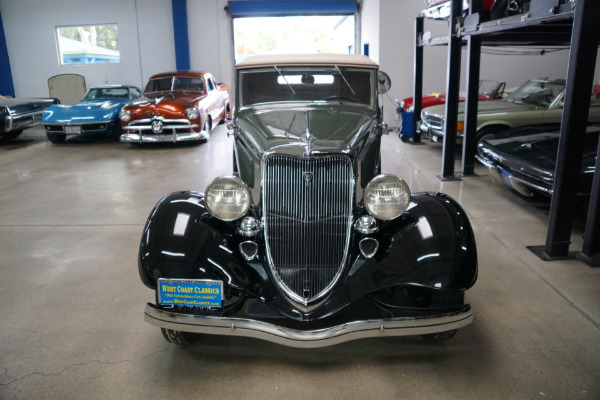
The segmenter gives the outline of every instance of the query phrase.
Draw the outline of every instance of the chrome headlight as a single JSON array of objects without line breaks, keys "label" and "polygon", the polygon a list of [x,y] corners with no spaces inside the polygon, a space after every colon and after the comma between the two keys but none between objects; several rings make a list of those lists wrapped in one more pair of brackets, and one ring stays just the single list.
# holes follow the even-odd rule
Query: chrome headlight
[{"label": "chrome headlight", "polygon": [[363,197],[365,206],[370,214],[379,219],[384,220],[391,220],[401,215],[407,208],[410,201],[410,191],[406,183],[401,179],[394,175],[378,175],[370,181],[365,190]]},{"label": "chrome headlight", "polygon": [[197,108],[193,107],[186,109],[186,115],[188,119],[193,120],[198,118],[199,116],[199,112]]},{"label": "chrome headlight", "polygon": [[245,216],[249,209],[251,204],[251,195],[246,185],[238,177],[232,176],[222,176],[213,180],[206,190],[205,199],[208,210],[217,218],[226,221],[231,221],[236,220]]},{"label": "chrome headlight", "polygon": [[129,110],[124,108],[122,108],[119,113],[119,117],[121,121],[126,122],[127,122],[131,120],[131,114]]}]

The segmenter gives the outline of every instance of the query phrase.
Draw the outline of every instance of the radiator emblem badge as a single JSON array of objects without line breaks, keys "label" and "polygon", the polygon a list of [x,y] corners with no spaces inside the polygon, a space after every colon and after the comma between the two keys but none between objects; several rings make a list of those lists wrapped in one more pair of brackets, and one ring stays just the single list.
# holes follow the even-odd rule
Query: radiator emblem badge
[{"label": "radiator emblem badge", "polygon": [[308,187],[311,185],[314,175],[314,173],[312,172],[304,172],[303,174],[306,187]]}]

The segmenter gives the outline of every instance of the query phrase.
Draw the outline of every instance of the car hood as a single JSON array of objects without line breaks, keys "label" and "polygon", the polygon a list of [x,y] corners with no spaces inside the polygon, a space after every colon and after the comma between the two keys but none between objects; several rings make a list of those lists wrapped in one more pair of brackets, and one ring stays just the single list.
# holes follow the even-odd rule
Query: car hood
[{"label": "car hood", "polygon": [[131,111],[133,119],[149,118],[155,115],[159,115],[168,118],[179,118],[183,116],[186,109],[193,106],[199,101],[203,99],[206,95],[202,93],[194,92],[162,92],[146,94],[141,98],[125,106]]},{"label": "car hood", "polygon": [[68,105],[54,105],[48,108],[43,118],[43,122],[50,123],[87,123],[95,121],[117,120],[118,116],[118,112],[129,99],[123,99],[120,101],[115,101],[115,99],[95,99],[93,100],[84,100],[74,104]]},{"label": "car hood", "polygon": [[303,155],[306,150],[306,141],[302,138],[308,131],[315,139],[310,146],[310,150],[316,155],[320,153],[344,153],[349,154],[358,152],[364,145],[366,139],[372,131],[377,121],[377,112],[362,107],[350,106],[329,106],[311,106],[287,108],[283,107],[256,108],[241,110],[236,116],[236,122],[242,133],[252,143],[260,158],[265,152],[275,152],[293,155]]},{"label": "car hood", "polygon": [[[514,135],[514,131],[510,131],[487,138],[479,145],[484,149],[488,149],[495,156],[496,160],[509,166],[513,169],[549,181],[553,180],[556,164],[560,132],[540,129],[536,132],[530,128],[528,133]],[[585,144],[582,159],[581,173],[589,173],[595,169],[597,138],[597,131],[594,138],[592,133],[588,133]]]},{"label": "car hood", "polygon": [[[515,103],[504,100],[497,101],[483,101],[478,103],[478,116],[499,113],[508,113],[512,112],[538,109],[541,107],[522,103]],[[439,105],[427,108],[428,113],[440,115],[445,115],[445,105]],[[465,103],[460,102],[458,107],[459,120],[464,114]]]},{"label": "car hood", "polygon": [[33,112],[45,110],[50,106],[58,102],[53,98],[2,98],[0,101],[0,108],[6,108],[12,115],[16,115]]}]

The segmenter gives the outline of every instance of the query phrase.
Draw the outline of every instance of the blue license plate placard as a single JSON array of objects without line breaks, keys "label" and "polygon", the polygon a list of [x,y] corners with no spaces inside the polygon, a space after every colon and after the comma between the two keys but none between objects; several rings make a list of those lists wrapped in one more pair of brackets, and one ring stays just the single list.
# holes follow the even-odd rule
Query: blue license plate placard
[{"label": "blue license plate placard", "polygon": [[195,307],[222,307],[223,285],[222,281],[208,280],[172,279],[159,278],[158,281],[158,300],[161,305],[171,305]]},{"label": "blue license plate placard", "polygon": [[500,176],[503,183],[512,188],[513,188],[513,186],[510,180],[510,179],[512,176],[513,175],[509,172],[503,169],[500,169]]}]

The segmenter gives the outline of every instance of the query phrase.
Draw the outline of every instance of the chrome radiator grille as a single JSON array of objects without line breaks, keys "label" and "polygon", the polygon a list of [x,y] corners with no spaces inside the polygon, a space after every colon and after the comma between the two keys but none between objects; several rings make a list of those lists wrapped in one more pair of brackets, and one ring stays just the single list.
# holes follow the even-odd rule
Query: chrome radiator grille
[{"label": "chrome radiator grille", "polygon": [[304,159],[287,156],[275,155],[265,159],[263,182],[263,208],[267,249],[271,268],[284,292],[288,295],[290,299],[304,305],[325,295],[340,275],[347,256],[349,241],[353,192],[353,181],[352,166],[349,158],[342,155],[308,159]]},{"label": "chrome radiator grille", "polygon": [[425,109],[422,113],[422,120],[428,125],[433,128],[440,129],[444,128],[443,127],[443,118],[440,116],[436,114],[430,113],[426,110]]}]

